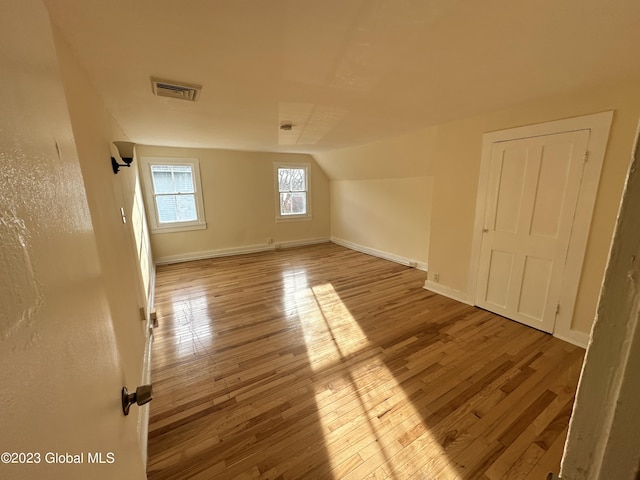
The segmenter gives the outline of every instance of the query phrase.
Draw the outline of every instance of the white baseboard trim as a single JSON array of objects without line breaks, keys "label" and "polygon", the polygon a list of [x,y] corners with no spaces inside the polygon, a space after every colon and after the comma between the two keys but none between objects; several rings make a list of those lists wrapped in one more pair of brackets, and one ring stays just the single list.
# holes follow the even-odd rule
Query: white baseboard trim
[{"label": "white baseboard trim", "polygon": [[426,271],[428,270],[428,266],[426,262],[422,262],[375,249],[361,245],[342,239],[335,237],[331,237],[331,242],[356,251],[377,257],[397,263],[407,266],[416,268],[420,270]]},{"label": "white baseboard trim", "polygon": [[275,249],[281,249],[298,247],[305,246],[327,243],[331,241],[329,237],[320,237],[318,238],[299,240],[280,242],[276,242],[274,245]]},{"label": "white baseboard trim", "polygon": [[149,290],[147,293],[147,302],[145,316],[146,314],[147,325],[149,328],[149,323],[150,313],[154,310],[155,298],[155,292],[156,272],[155,263],[153,263],[151,267],[152,272],[150,272],[149,283]]},{"label": "white baseboard trim", "polygon": [[475,304],[469,299],[467,293],[463,292],[429,280],[426,280],[423,288],[433,292],[472,306]]},{"label": "white baseboard trim", "polygon": [[[474,306],[475,304],[468,296],[466,293],[462,292],[432,281],[426,280],[423,288],[433,292],[447,297],[469,305]],[[590,334],[574,330],[569,330],[567,331],[557,331],[553,333],[553,336],[559,339],[580,347],[583,348],[587,348],[590,338]]]},{"label": "white baseboard trim", "polygon": [[327,237],[316,238],[290,241],[278,242],[271,244],[262,244],[213,250],[161,257],[156,259],[154,264],[160,265],[212,258],[237,255],[270,251],[282,248],[288,248],[325,243],[331,240]]},{"label": "white baseboard trim", "polygon": [[260,252],[267,251],[275,249],[275,245],[263,244],[265,245],[256,245],[223,249],[212,250],[160,257],[155,260],[156,265],[161,265],[191,261],[212,258]]},{"label": "white baseboard trim", "polygon": [[[138,410],[138,426],[137,424],[139,446],[143,462],[146,470],[148,455],[148,440],[150,409],[150,404],[142,405]],[[153,337],[152,331],[149,327],[149,322],[147,318],[146,327],[146,338],[143,362],[143,368],[141,381],[141,385],[151,384],[151,360]]]},{"label": "white baseboard trim", "polygon": [[582,348],[586,349],[589,343],[590,337],[589,333],[582,332],[574,330],[570,330],[568,331],[554,332],[553,336],[559,339],[567,342]]}]

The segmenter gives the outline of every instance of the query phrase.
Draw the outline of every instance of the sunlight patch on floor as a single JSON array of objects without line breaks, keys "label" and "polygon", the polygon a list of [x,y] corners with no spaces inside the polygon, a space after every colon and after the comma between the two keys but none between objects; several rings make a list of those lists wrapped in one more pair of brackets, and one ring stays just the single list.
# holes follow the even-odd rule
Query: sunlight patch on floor
[{"label": "sunlight patch on floor", "polygon": [[[375,478],[431,478],[454,479],[460,477],[450,464],[440,445],[429,432],[405,392],[384,362],[384,350],[370,342],[360,326],[330,283],[309,287],[304,270],[283,273],[285,302],[288,316],[296,316],[302,328],[311,367],[321,380],[314,382],[316,404],[327,449],[335,478],[358,479],[371,475]],[[424,456],[430,457],[429,470],[419,470],[417,465],[424,465]]]}]

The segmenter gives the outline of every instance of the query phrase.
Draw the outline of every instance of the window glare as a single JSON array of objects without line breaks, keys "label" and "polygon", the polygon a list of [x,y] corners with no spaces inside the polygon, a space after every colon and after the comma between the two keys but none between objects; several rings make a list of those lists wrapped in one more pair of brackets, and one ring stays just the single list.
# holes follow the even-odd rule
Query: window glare
[{"label": "window glare", "polygon": [[197,215],[195,199],[195,195],[181,195],[176,197],[176,204],[178,215],[178,221],[193,221],[197,220]]}]

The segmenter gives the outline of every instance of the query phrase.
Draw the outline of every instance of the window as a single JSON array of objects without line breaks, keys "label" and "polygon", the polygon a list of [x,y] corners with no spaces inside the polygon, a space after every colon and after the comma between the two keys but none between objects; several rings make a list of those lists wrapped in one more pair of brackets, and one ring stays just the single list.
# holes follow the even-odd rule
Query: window
[{"label": "window", "polygon": [[145,184],[145,191],[149,208],[149,214],[152,231],[156,233],[161,232],[172,232],[206,228],[200,180],[198,159],[161,158],[145,157],[140,160],[143,167],[142,177]]},{"label": "window", "polygon": [[277,196],[276,201],[276,221],[283,221],[299,219],[307,219],[311,218],[311,210],[309,184],[309,164],[287,164],[277,163],[275,166],[275,179]]}]

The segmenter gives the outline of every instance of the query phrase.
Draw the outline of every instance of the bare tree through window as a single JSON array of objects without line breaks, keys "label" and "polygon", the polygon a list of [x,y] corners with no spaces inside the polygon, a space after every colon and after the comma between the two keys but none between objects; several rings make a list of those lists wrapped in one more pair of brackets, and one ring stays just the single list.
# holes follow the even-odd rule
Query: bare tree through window
[{"label": "bare tree through window", "polygon": [[307,174],[305,168],[285,168],[281,167],[277,169],[280,200],[280,214],[284,216],[291,215],[303,215],[307,214]]}]

